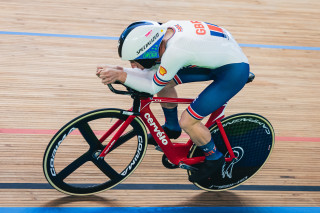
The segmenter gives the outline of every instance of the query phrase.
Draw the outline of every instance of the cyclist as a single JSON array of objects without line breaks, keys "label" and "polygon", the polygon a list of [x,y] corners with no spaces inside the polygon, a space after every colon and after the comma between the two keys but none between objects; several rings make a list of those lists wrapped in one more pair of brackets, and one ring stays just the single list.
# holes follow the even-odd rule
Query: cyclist
[{"label": "cyclist", "polygon": [[181,133],[181,128],[186,132],[197,146],[202,149],[205,155],[205,161],[200,167],[198,171],[192,173],[189,179],[192,182],[200,182],[208,178],[213,174],[219,171],[224,163],[224,156],[216,147],[209,131],[201,122],[202,119],[216,110],[228,101],[243,88],[248,79],[249,73],[249,67],[248,60],[237,43],[229,32],[225,29],[213,24],[197,21],[172,21],[162,24],[152,21],[139,21],[131,24],[124,30],[119,39],[118,52],[121,59],[130,61],[132,68],[106,65],[97,67],[97,76],[102,79],[102,83],[107,84],[119,81],[129,87],[141,92],[151,93],[163,97],[178,97],[174,86],[184,83],[213,80],[188,107],[182,114],[178,121],[176,104],[162,104],[166,121],[163,127],[170,138],[177,138]]}]

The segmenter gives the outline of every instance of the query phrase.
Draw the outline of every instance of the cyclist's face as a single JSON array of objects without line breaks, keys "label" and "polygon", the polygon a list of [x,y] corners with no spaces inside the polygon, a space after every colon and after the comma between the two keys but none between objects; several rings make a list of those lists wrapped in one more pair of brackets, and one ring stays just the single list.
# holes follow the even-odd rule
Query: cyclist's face
[{"label": "cyclist's face", "polygon": [[143,70],[145,68],[137,62],[135,61],[130,61],[131,67],[134,68],[138,68]]}]

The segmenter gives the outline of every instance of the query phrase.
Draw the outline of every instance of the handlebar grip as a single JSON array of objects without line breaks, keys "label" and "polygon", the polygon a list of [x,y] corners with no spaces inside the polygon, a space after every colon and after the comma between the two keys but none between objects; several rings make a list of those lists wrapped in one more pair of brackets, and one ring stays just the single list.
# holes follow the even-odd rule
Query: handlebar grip
[{"label": "handlebar grip", "polygon": [[126,89],[126,91],[115,89],[112,84],[111,84],[108,84],[108,86],[111,91],[112,92],[116,94],[125,95],[137,95],[143,97],[152,97],[154,96],[148,93],[141,92],[135,91],[135,90],[128,87],[122,83],[117,81],[113,83],[114,84],[119,84],[123,85]]},{"label": "handlebar grip", "polygon": [[[112,92],[116,94],[129,95],[133,93],[131,92],[127,90],[128,91],[119,90],[115,89],[112,85],[113,84],[108,84],[108,86],[111,91]],[[116,84],[121,84],[124,86],[126,86],[122,84],[123,83],[117,82],[113,83]]]}]

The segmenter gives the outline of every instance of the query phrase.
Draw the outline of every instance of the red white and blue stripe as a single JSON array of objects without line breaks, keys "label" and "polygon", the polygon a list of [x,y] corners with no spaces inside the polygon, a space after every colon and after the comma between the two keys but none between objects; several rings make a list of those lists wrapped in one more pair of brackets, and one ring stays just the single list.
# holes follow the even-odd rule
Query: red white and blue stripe
[{"label": "red white and blue stripe", "polygon": [[178,75],[175,75],[173,79],[177,85],[182,84],[182,80],[180,79]]},{"label": "red white and blue stripe", "polygon": [[163,80],[160,78],[159,79],[158,72],[154,75],[153,80],[153,82],[158,86],[165,86],[168,82],[169,84],[170,79],[169,81]]},{"label": "red white and blue stripe", "polygon": [[198,120],[201,120],[206,116],[202,116],[197,113],[192,109],[191,104],[187,109],[188,113],[194,118]]},{"label": "red white and blue stripe", "polygon": [[220,37],[227,38],[227,37],[224,33],[222,29],[218,26],[213,24],[207,23],[206,23],[210,31],[210,33],[212,36],[216,36]]}]

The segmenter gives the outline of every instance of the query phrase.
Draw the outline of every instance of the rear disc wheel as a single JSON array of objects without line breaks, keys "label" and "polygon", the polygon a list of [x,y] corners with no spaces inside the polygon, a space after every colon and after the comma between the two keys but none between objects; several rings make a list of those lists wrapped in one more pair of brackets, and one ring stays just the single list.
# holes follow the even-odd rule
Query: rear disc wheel
[{"label": "rear disc wheel", "polygon": [[[233,151],[237,158],[230,162],[225,162],[224,164],[217,174],[213,174],[212,177],[207,180],[200,183],[193,183],[200,188],[209,191],[220,191],[233,188],[241,184],[249,179],[257,173],[266,162],[270,155],[274,145],[274,131],[269,121],[260,115],[249,113],[242,113],[227,117],[221,120],[224,129]],[[219,151],[224,154],[225,158],[230,157],[219,129],[216,124],[209,128],[213,139],[216,146]],[[189,157],[203,156],[203,152],[198,147],[194,145],[189,152]],[[188,175],[191,176],[191,171],[188,171]],[[201,165],[194,165],[195,167],[199,167]]]}]

